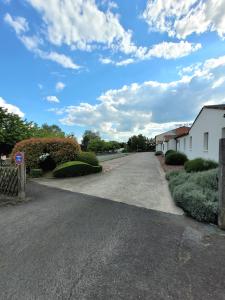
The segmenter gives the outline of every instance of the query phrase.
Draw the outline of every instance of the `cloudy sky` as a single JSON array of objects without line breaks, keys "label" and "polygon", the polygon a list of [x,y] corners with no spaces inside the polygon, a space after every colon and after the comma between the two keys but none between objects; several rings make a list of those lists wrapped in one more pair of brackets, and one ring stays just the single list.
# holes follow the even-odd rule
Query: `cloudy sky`
[{"label": "cloudy sky", "polygon": [[98,130],[105,139],[125,140],[132,134],[142,133],[150,137],[175,126],[193,121],[200,108],[205,104],[225,103],[225,0],[71,0],[1,0],[0,5],[0,105],[28,120],[33,120],[39,124],[46,122],[58,124],[67,132],[74,132],[79,139],[85,129]]}]

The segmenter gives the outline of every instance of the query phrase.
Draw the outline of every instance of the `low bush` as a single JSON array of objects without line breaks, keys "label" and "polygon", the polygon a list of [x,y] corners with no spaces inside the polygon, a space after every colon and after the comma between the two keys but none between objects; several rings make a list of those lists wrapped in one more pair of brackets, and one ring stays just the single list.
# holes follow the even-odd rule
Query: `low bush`
[{"label": "low bush", "polygon": [[169,181],[169,187],[172,195],[176,204],[182,208],[186,213],[199,221],[211,223],[217,223],[218,209],[218,169],[214,169],[216,170],[212,170],[195,173],[186,173],[185,171],[179,172],[171,172],[166,176]]},{"label": "low bush", "polygon": [[165,163],[168,165],[184,165],[184,164],[188,159],[186,155],[182,153],[178,152],[173,152],[169,154],[165,157]]},{"label": "low bush", "polygon": [[89,164],[83,162],[77,161],[69,161],[71,162],[67,162],[56,167],[53,171],[53,173],[54,177],[58,178],[73,177],[86,175],[94,173],[97,173],[102,171],[102,166],[93,166]]},{"label": "low bush", "polygon": [[98,166],[99,164],[99,162],[94,152],[82,152],[78,153],[76,160],[79,161],[87,163],[93,166]]},{"label": "low bush", "polygon": [[54,161],[56,165],[69,161],[75,160],[77,155],[80,151],[80,147],[77,141],[73,138],[31,138],[33,139],[24,140],[16,144],[13,150],[12,155],[12,159],[16,152],[25,152],[25,157],[26,165],[29,169],[34,168],[38,168],[39,162],[39,158],[44,154],[49,154]]},{"label": "low bush", "polygon": [[176,151],[171,149],[172,150],[168,150],[165,154],[165,156],[167,156],[172,153],[176,153]]},{"label": "low bush", "polygon": [[35,178],[41,177],[43,174],[43,173],[42,169],[31,169],[30,172],[30,177]]},{"label": "low bush", "polygon": [[184,166],[186,171],[189,172],[195,172],[204,171],[216,168],[218,167],[218,163],[214,162],[216,161],[201,159],[203,158],[196,158],[198,159],[191,160],[186,162]]},{"label": "low bush", "polygon": [[157,156],[163,155],[163,152],[161,151],[156,151],[155,154]]}]

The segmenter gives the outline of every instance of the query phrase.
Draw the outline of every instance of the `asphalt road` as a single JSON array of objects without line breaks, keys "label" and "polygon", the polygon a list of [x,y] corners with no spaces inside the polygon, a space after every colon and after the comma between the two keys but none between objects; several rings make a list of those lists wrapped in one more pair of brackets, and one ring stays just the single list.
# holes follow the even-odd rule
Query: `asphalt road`
[{"label": "asphalt road", "polygon": [[82,177],[61,179],[53,179],[41,178],[36,181],[48,186],[57,187],[67,190],[96,196],[133,205],[176,214],[183,214],[182,210],[175,206],[168,189],[168,185],[164,173],[161,168],[159,162],[153,153],[146,152],[148,153],[139,153],[127,156],[102,163],[104,170],[103,174],[96,174]]},{"label": "asphalt road", "polygon": [[110,299],[138,299],[215,300],[225,300],[225,234],[214,227],[201,224],[182,216],[150,210],[94,197],[30,183],[28,186],[30,201],[16,206],[0,207],[0,300],[17,300],[36,299],[40,300],[75,299],[105,300]]}]

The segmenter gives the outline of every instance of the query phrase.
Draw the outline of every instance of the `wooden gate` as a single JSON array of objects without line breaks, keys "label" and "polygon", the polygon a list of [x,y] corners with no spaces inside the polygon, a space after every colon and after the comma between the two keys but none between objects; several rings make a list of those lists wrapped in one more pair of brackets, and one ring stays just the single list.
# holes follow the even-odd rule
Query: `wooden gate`
[{"label": "wooden gate", "polygon": [[0,167],[0,194],[3,194],[9,196],[18,196],[18,167]]}]

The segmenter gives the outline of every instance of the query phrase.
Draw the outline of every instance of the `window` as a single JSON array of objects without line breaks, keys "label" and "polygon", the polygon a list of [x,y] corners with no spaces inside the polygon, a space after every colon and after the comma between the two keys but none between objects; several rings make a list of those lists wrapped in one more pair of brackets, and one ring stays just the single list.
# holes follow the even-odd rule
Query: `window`
[{"label": "window", "polygon": [[209,134],[210,133],[206,132],[204,134],[204,151],[208,151],[209,136]]},{"label": "window", "polygon": [[192,136],[190,136],[189,141],[189,149],[192,150]]},{"label": "window", "polygon": [[181,149],[180,148],[180,141],[178,139],[177,144],[177,150]]},{"label": "window", "polygon": [[186,138],[184,138],[184,152],[186,149]]}]

